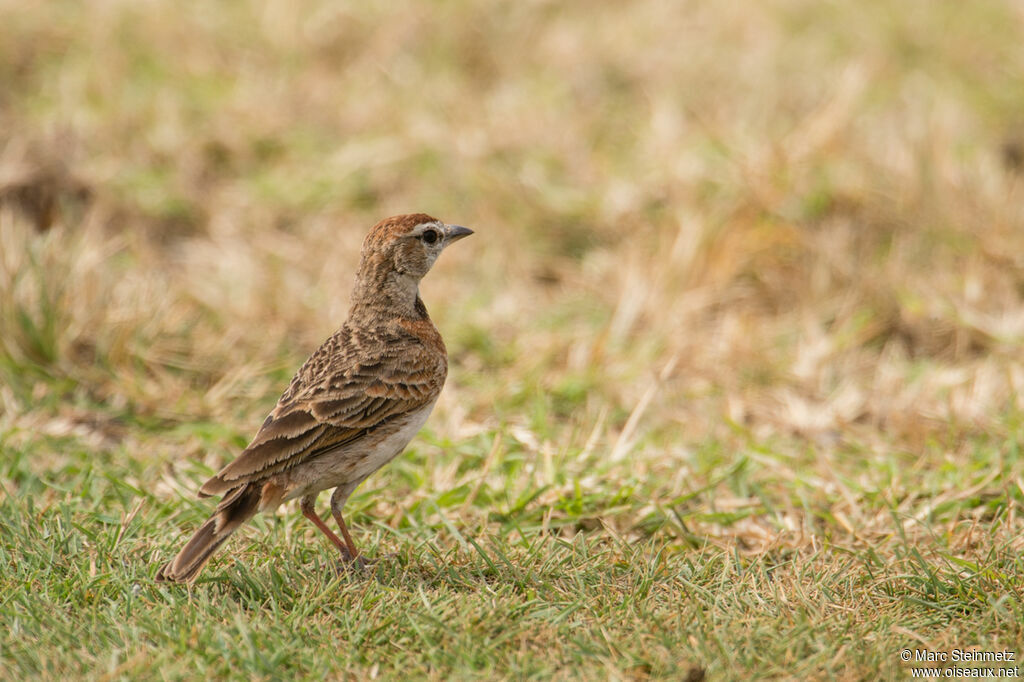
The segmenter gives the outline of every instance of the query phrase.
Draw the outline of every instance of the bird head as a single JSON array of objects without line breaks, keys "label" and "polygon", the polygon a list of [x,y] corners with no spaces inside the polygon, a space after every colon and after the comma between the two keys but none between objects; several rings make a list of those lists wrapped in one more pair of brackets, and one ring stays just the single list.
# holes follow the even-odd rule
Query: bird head
[{"label": "bird head", "polygon": [[375,265],[391,267],[398,274],[419,280],[427,273],[443,250],[452,243],[472,234],[473,230],[457,225],[448,225],[428,215],[420,213],[395,216],[381,221],[372,228],[363,243],[362,256],[364,263],[368,260],[374,261]]}]

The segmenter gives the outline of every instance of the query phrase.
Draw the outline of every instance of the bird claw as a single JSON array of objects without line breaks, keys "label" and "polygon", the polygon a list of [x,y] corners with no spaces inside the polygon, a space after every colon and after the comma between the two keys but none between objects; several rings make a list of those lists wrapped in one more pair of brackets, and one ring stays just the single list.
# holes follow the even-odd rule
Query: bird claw
[{"label": "bird claw", "polygon": [[354,568],[360,570],[365,570],[372,562],[361,555],[358,555],[354,558],[347,552],[342,555],[341,566],[346,570]]},{"label": "bird claw", "polygon": [[346,571],[354,569],[365,570],[383,560],[389,560],[397,557],[397,553],[388,553],[375,558],[369,558],[361,554],[354,558],[346,551],[341,554],[340,568]]}]

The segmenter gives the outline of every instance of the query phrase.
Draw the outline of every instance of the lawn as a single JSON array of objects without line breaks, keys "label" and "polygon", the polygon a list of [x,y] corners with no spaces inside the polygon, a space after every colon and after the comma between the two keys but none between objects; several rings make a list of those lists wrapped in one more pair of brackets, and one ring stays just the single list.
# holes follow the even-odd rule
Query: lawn
[{"label": "lawn", "polygon": [[[1024,668],[1024,40],[1024,11],[1012,1],[677,3],[448,2],[432,4],[297,2],[0,2],[0,623],[0,679],[908,679],[929,655],[946,666]],[[214,507],[195,490],[246,445],[303,359],[344,320],[362,236],[381,217],[420,210],[477,232],[441,256],[421,294],[448,346],[451,370],[436,411],[405,453],[355,491],[345,511],[356,541],[377,563],[352,571],[293,504],[256,519],[230,539],[192,587],[153,582],[155,574]],[[999,652],[1014,653],[1014,663],[956,662]]]}]

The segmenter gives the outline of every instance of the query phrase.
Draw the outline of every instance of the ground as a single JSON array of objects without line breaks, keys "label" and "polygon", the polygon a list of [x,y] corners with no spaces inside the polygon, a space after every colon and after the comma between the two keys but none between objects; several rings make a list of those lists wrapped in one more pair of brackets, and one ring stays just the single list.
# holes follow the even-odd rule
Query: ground
[{"label": "ground", "polygon": [[[322,1],[210,2],[0,3],[0,577],[0,679],[299,678],[896,679],[913,674],[900,653],[1009,652],[1024,656],[1024,354],[1024,13],[1017,2],[771,0],[763,3],[517,2],[346,5]],[[423,284],[423,298],[449,346],[451,373],[436,411],[405,454],[358,489],[346,509],[357,543],[379,561],[363,572],[341,569],[330,545],[290,506],[239,531],[191,588],[153,583],[155,573],[213,507],[194,491],[245,445],[305,357],[343,321],[362,235],[380,217],[419,210],[477,231],[443,256]]]}]

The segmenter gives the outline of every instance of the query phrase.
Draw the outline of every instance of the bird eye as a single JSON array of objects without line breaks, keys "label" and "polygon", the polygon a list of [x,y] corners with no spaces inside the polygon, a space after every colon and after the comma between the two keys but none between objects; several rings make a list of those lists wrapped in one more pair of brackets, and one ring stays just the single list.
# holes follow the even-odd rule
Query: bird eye
[{"label": "bird eye", "polygon": [[428,229],[422,233],[421,238],[428,244],[433,244],[439,239],[439,234],[436,230]]}]

